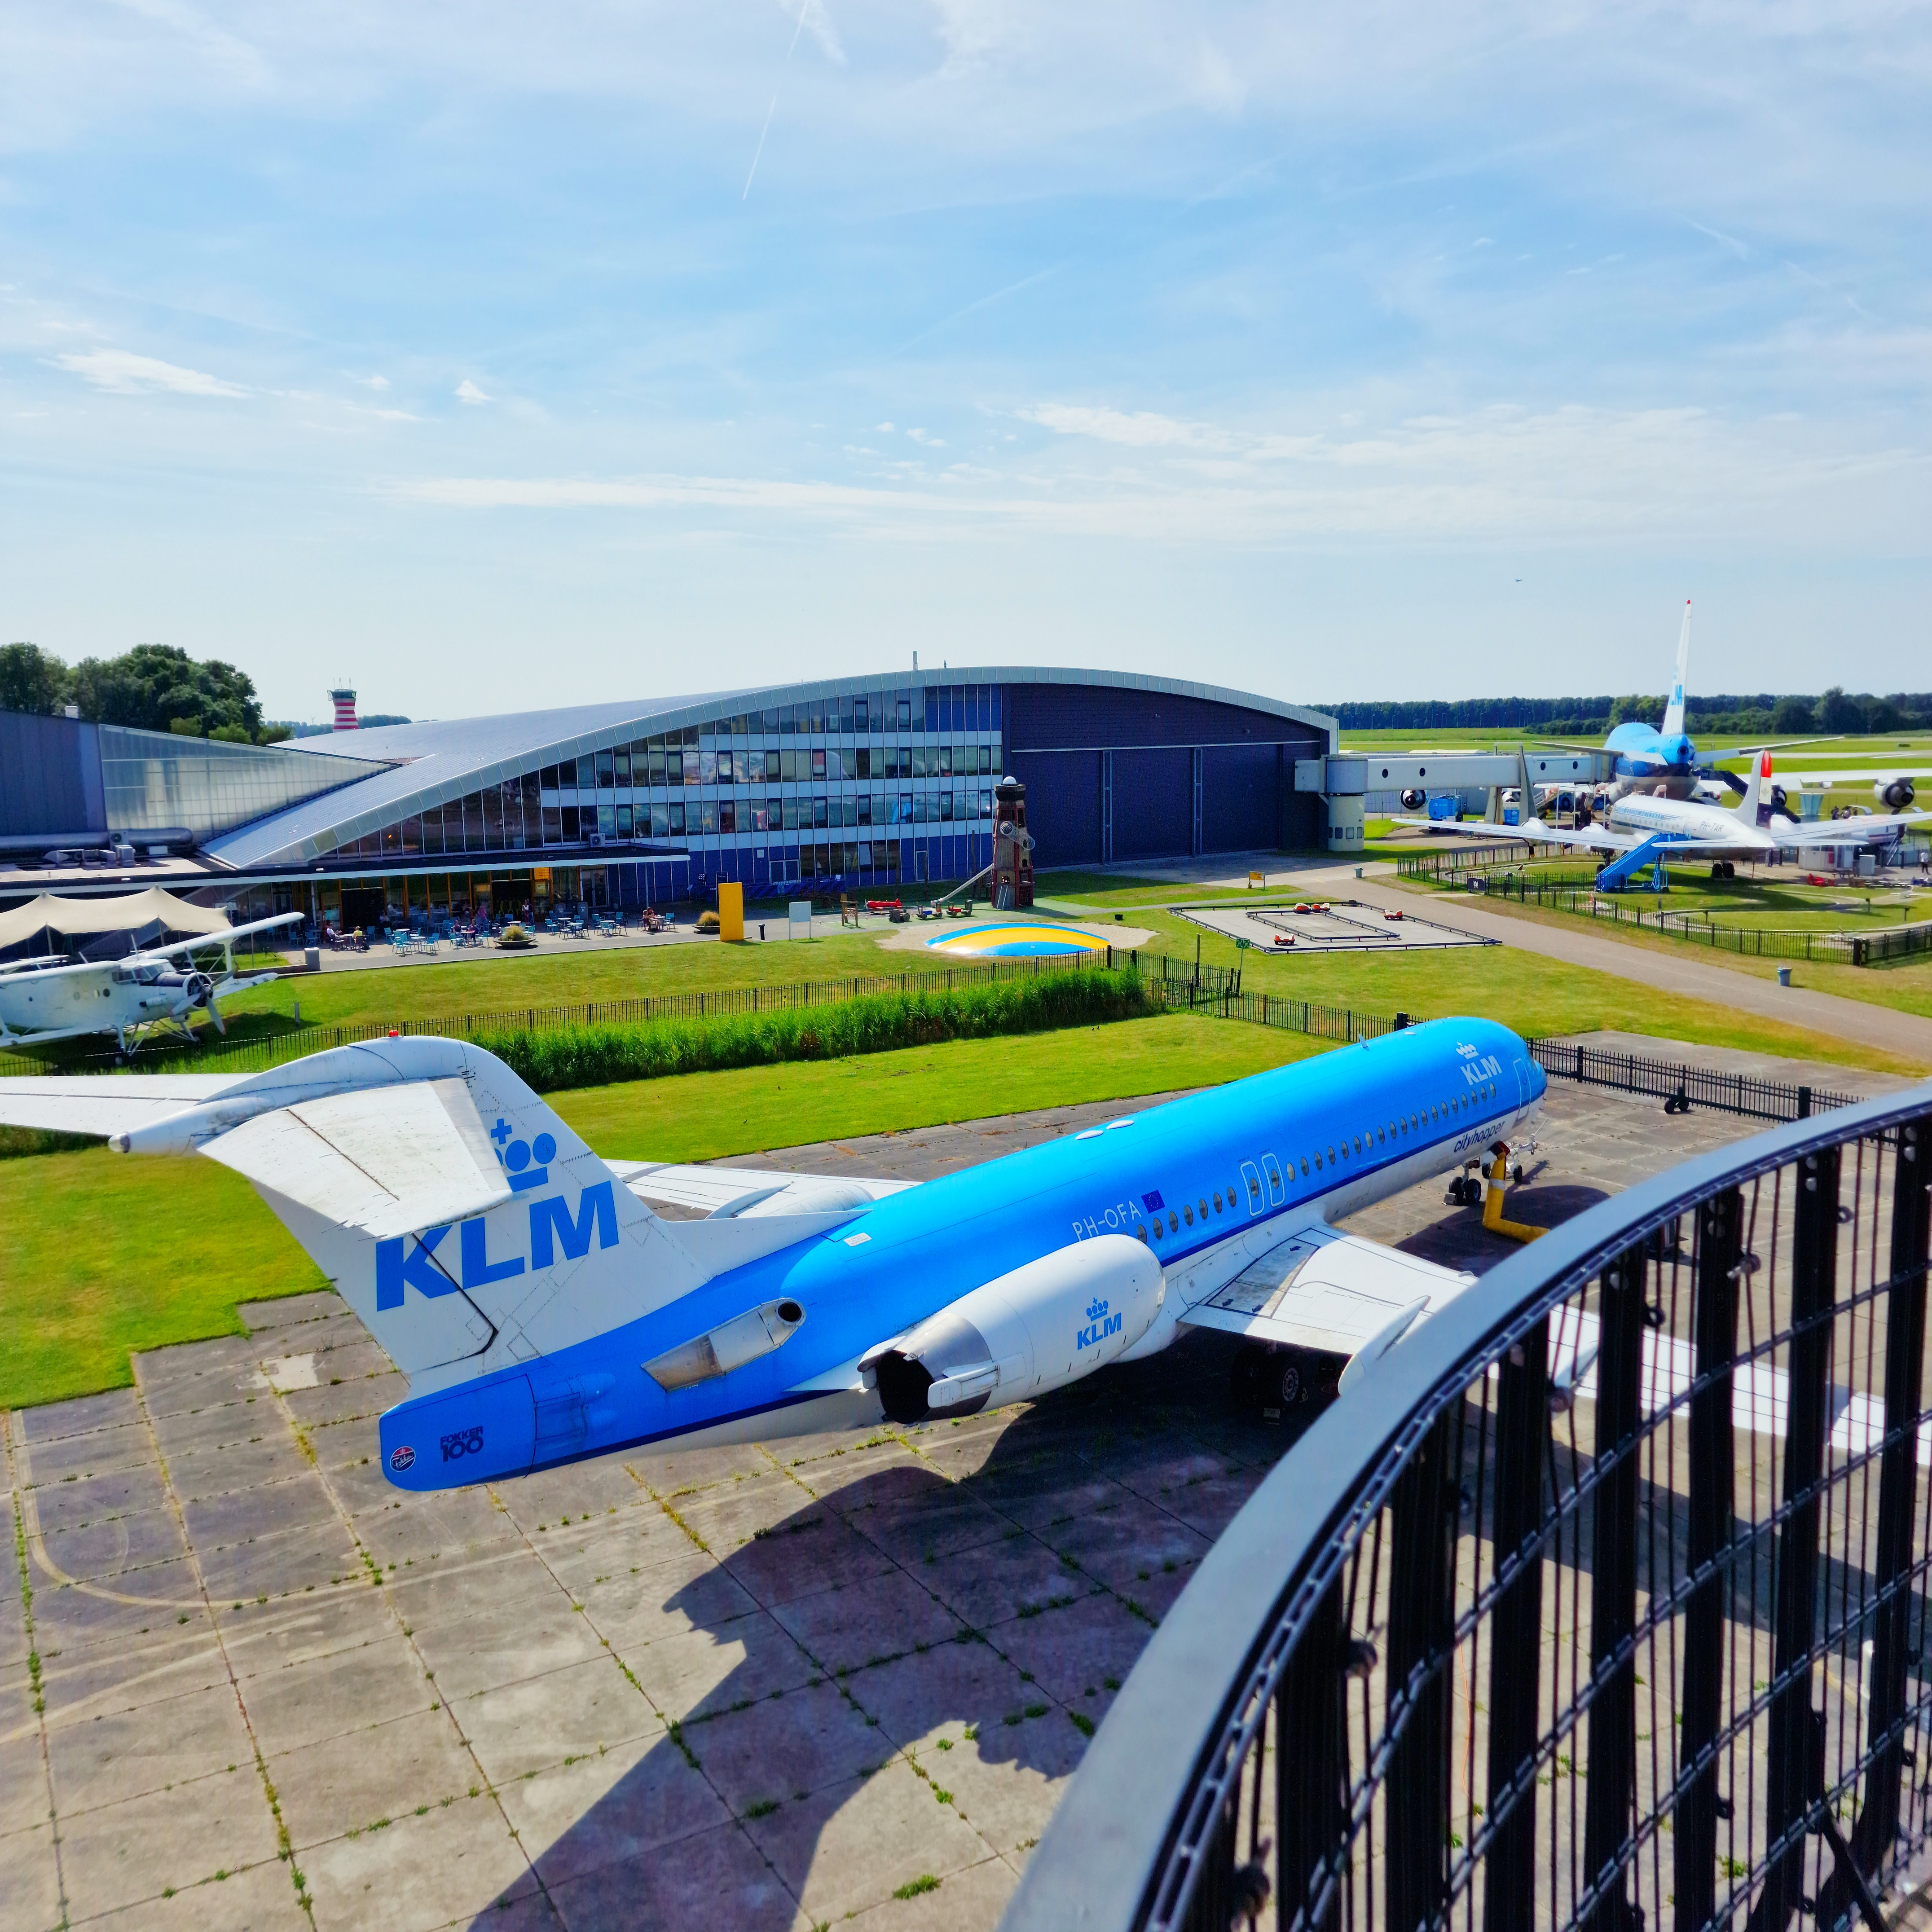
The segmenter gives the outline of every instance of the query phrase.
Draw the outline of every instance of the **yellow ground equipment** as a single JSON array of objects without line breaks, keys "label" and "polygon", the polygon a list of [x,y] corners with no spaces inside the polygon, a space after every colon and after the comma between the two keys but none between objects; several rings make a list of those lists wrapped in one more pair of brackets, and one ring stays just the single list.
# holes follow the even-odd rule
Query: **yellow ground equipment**
[{"label": "yellow ground equipment", "polygon": [[1546,1228],[1506,1219],[1503,1214],[1505,1186],[1509,1174],[1509,1150],[1499,1142],[1493,1150],[1494,1157],[1485,1190],[1483,1211],[1483,1225],[1486,1230],[1521,1242],[1531,1242],[1549,1231]]}]

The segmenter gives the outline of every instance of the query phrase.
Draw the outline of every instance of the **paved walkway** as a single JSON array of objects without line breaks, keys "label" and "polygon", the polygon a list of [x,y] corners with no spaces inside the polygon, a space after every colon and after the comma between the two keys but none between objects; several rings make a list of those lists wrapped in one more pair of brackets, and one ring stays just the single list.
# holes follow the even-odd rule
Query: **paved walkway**
[{"label": "paved walkway", "polygon": [[[1780,988],[1774,982],[1718,964],[1478,908],[1466,898],[1430,893],[1430,917],[1447,925],[1573,965],[1604,971],[1635,982],[1906,1058],[1932,1068],[1932,1018],[1802,987]],[[1352,895],[1372,904],[1405,908],[1415,905],[1418,894],[1371,878],[1348,882]]]}]

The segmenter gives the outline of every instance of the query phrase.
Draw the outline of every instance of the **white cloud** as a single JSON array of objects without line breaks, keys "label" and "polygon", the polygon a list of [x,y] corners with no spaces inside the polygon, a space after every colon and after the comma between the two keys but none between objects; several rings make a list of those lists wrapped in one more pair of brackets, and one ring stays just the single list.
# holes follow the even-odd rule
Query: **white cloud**
[{"label": "white cloud", "polygon": [[887,434],[893,433],[895,426],[890,420],[879,423],[875,427],[878,433]]},{"label": "white cloud", "polygon": [[55,358],[58,365],[80,376],[97,388],[114,394],[134,394],[154,389],[190,396],[239,398],[250,393],[247,388],[201,371],[126,351],[106,350],[62,354]]},{"label": "white cloud", "polygon": [[454,392],[456,398],[466,404],[476,405],[489,403],[494,399],[466,377],[457,387]]},{"label": "white cloud", "polygon": [[387,390],[390,386],[388,378],[380,374],[359,376],[346,371],[349,380],[379,393]]},{"label": "white cloud", "polygon": [[[1862,448],[1824,441],[1802,422],[1728,422],[1692,408],[1618,411],[1576,406],[1539,412],[1502,405],[1457,414],[1417,416],[1342,436],[1228,432],[1184,424],[1186,437],[1140,440],[1144,465],[1101,474],[1071,470],[1027,475],[956,467],[942,496],[921,484],[914,464],[903,487],[770,478],[664,474],[622,478],[439,478],[383,488],[392,499],[451,508],[712,513],[833,524],[852,536],[943,537],[994,530],[1104,536],[1163,544],[1264,546],[1337,542],[1396,548],[1468,541],[1588,548],[1748,533],[1808,544],[1873,539],[1879,527],[1902,541],[1932,506],[1932,465],[1911,450],[1878,442]],[[1199,438],[1221,437],[1242,446],[1239,455],[1201,454]],[[1144,416],[1096,411],[1102,421],[1143,425]]]}]

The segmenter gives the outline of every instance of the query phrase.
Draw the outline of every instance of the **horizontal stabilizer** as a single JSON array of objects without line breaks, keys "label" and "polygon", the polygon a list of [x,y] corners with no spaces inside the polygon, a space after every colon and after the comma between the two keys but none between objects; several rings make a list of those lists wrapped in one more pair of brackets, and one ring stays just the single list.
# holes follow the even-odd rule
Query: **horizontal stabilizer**
[{"label": "horizontal stabilizer", "polygon": [[106,1137],[146,1126],[212,1100],[244,1082],[249,1076],[91,1075],[0,1078],[0,1125]]},{"label": "horizontal stabilizer", "polygon": [[380,1240],[478,1214],[510,1196],[511,1189],[463,1079],[443,1078],[392,1088],[342,1093],[278,1109],[246,1122],[205,1147],[208,1156],[332,1222]]}]

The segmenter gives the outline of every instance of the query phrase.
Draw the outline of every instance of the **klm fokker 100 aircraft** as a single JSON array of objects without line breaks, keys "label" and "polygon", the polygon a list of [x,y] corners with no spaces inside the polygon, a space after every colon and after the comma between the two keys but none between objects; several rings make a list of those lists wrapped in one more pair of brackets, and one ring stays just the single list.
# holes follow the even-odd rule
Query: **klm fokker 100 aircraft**
[{"label": "klm fokker 100 aircraft", "polygon": [[446,1488],[678,1436],[720,1442],[964,1415],[1060,1388],[1108,1364],[1156,1353],[1192,1324],[1227,1330],[1281,1352],[1295,1372],[1373,1360],[1474,1280],[1330,1227],[1330,1221],[1425,1178],[1480,1162],[1523,1130],[1540,1102],[1546,1078],[1514,1033],[1480,1019],[1444,1019],[1327,1053],[921,1184],[603,1161],[499,1059],[465,1042],[418,1037],[337,1048],[255,1075],[14,1079],[0,1083],[0,1123],[106,1135],[118,1152],[210,1157],[248,1178],[410,1380],[410,1395],[381,1418],[381,1450],[390,1480],[410,1491]]}]

